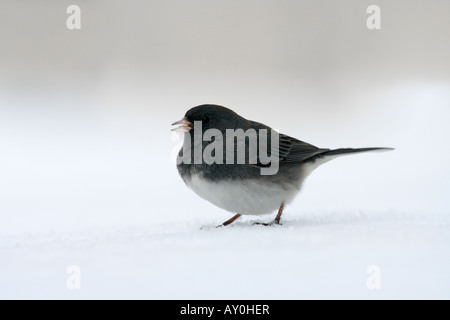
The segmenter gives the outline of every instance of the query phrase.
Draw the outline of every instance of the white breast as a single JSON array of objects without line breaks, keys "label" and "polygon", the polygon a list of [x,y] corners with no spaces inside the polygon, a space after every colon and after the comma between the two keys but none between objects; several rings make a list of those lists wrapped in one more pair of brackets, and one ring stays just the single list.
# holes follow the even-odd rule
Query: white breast
[{"label": "white breast", "polygon": [[288,204],[295,196],[300,189],[292,188],[288,192],[277,184],[263,185],[258,180],[242,181],[229,181],[213,182],[204,179],[198,175],[192,175],[190,179],[186,179],[187,186],[204,199],[221,208],[234,213],[253,215],[267,214],[276,211],[282,203]]}]

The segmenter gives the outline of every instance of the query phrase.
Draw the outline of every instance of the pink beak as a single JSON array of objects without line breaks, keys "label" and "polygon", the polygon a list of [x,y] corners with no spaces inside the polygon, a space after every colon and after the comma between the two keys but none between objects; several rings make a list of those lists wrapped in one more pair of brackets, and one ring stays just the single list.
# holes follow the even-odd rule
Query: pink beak
[{"label": "pink beak", "polygon": [[171,125],[180,125],[177,127],[172,129],[171,131],[186,132],[188,132],[192,130],[193,128],[193,124],[185,117],[180,120],[176,122],[175,122]]}]

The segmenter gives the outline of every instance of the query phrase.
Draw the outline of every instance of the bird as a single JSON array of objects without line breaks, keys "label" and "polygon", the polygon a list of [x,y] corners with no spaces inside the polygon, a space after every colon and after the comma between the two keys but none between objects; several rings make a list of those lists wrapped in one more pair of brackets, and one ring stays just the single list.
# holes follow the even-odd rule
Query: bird
[{"label": "bird", "polygon": [[[203,104],[189,109],[181,120],[174,122],[172,131],[184,132],[184,141],[177,157],[177,166],[178,172],[185,184],[199,196],[220,208],[235,215],[216,227],[228,226],[243,215],[262,215],[277,212],[273,221],[269,223],[254,222],[265,226],[281,225],[281,217],[285,206],[291,202],[300,191],[306,178],[319,166],[339,156],[369,152],[394,150],[391,148],[380,147],[364,148],[345,148],[335,149],[321,148],[281,133],[264,124],[244,118],[229,108],[213,104]],[[275,168],[272,173],[262,174],[263,170],[268,170],[271,166]],[[257,153],[252,155],[250,146],[256,146]],[[265,132],[266,143],[264,141],[262,132]],[[266,155],[272,156],[269,163]],[[228,140],[231,133],[236,134]],[[207,159],[206,154],[215,161]],[[236,161],[241,155],[241,161]]]}]

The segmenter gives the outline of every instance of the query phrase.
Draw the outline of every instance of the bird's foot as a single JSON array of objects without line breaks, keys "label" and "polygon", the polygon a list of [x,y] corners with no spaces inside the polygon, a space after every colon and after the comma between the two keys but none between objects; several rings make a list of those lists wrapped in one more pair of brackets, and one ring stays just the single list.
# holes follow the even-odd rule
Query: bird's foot
[{"label": "bird's foot", "polygon": [[272,226],[277,225],[283,225],[279,222],[281,221],[273,220],[273,221],[269,223],[255,222],[252,224],[255,225]]}]

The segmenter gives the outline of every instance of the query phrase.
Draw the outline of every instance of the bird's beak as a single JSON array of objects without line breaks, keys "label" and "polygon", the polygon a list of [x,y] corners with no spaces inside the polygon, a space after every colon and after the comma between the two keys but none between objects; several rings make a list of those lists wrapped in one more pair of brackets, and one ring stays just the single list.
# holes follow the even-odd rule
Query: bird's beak
[{"label": "bird's beak", "polygon": [[175,122],[171,125],[180,125],[177,127],[172,129],[171,131],[188,132],[192,130],[193,128],[193,124],[185,117],[180,120],[176,122]]}]

